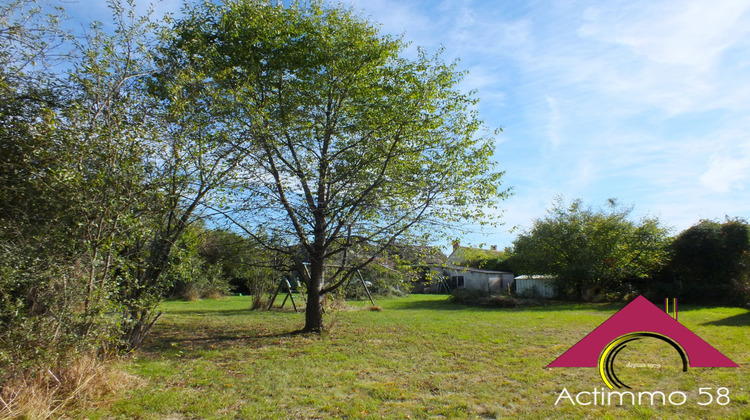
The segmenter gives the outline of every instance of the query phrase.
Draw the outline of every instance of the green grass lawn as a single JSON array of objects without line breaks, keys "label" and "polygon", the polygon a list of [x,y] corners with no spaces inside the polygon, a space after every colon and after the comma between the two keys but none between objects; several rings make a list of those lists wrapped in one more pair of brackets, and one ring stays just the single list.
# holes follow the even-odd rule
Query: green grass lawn
[{"label": "green grass lawn", "polygon": [[[165,302],[163,315],[144,349],[127,362],[126,369],[141,379],[141,385],[84,413],[69,413],[69,417],[167,419],[226,418],[546,418],[749,418],[750,312],[737,308],[680,308],[680,322],[739,364],[740,368],[690,368],[686,374],[677,370],[678,358],[666,359],[661,369],[620,371],[631,385],[640,380],[644,390],[683,391],[689,399],[682,405],[573,406],[569,403],[554,404],[564,387],[572,394],[604,388],[596,368],[544,368],[552,361],[624,305],[563,303],[537,308],[496,309],[455,305],[446,301],[446,296],[416,295],[403,298],[376,301],[383,311],[364,311],[365,303],[351,303],[355,308],[325,315],[329,331],[321,337],[288,334],[303,325],[303,315],[292,312],[251,312],[248,297],[232,297],[216,301]],[[707,396],[698,394],[700,387],[728,388],[730,401],[727,405],[697,405]],[[638,359],[645,350],[634,347],[616,360]]]}]

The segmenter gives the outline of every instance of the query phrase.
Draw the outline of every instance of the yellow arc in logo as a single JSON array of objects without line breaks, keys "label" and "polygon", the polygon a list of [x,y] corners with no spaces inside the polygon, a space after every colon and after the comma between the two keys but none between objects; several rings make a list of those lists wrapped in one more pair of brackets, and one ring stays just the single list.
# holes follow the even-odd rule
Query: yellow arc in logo
[{"label": "yellow arc in logo", "polygon": [[607,386],[612,390],[615,386],[618,388],[631,388],[618,379],[614,371],[614,361],[618,353],[628,345],[626,343],[648,337],[652,338],[656,338],[666,342],[676,349],[681,358],[683,367],[683,372],[687,371],[688,365],[688,358],[684,349],[676,342],[669,337],[662,334],[646,331],[634,332],[623,335],[614,340],[606,346],[600,355],[599,360],[599,369],[601,377]]}]

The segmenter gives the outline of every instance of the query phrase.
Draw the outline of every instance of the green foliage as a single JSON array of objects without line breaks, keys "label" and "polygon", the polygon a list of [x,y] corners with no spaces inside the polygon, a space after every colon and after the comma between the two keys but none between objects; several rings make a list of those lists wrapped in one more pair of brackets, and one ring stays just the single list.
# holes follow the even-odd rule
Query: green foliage
[{"label": "green foliage", "polygon": [[476,304],[480,302],[480,301],[489,297],[489,292],[482,290],[460,289],[455,289],[448,298],[450,302],[458,304]]},{"label": "green foliage", "polygon": [[[151,49],[155,27],[147,18],[135,16],[132,4],[111,3],[116,30],[107,34],[100,24],[93,24],[85,37],[71,37],[55,27],[56,17],[42,18],[47,11],[23,0],[0,8],[0,51],[0,222],[0,363],[0,376],[22,374],[58,364],[87,351],[106,351],[118,347],[137,347],[159,315],[154,311],[167,287],[162,275],[175,243],[191,221],[198,204],[228,171],[218,155],[209,153],[196,140],[187,145],[177,133],[186,133],[167,123],[166,112],[148,96],[142,78],[151,71]],[[64,49],[57,50],[54,61],[46,57],[57,38],[72,40]]]},{"label": "green foliage", "polygon": [[[369,290],[372,294],[382,296],[402,296],[406,294],[405,290],[412,277],[412,273],[408,268],[392,267],[382,264],[374,263],[368,265],[360,270],[363,279],[367,284]],[[346,290],[346,298],[366,299],[366,292],[357,273],[350,281]]]},{"label": "green foliage", "polygon": [[599,287],[606,294],[624,292],[628,282],[650,278],[655,270],[667,263],[667,231],[656,218],[645,218],[637,223],[628,219],[632,209],[619,207],[613,199],[609,201],[607,210],[596,210],[584,207],[579,199],[566,206],[562,199],[557,199],[545,218],[535,221],[531,230],[520,235],[514,243],[511,265],[514,272],[526,274],[549,274],[558,276],[558,290],[581,299],[588,287]]},{"label": "green foliage", "polygon": [[221,296],[227,294],[230,288],[228,279],[224,277],[222,267],[214,257],[217,253],[213,252],[207,259],[203,251],[207,246],[211,247],[214,244],[206,244],[212,232],[197,225],[188,227],[170,255],[170,261],[164,274],[166,282],[171,285],[173,294],[189,300],[194,300],[198,298]]},{"label": "green foliage", "polygon": [[724,223],[708,220],[704,220],[680,233],[673,241],[671,247],[671,259],[662,276],[672,293],[690,302],[703,303],[726,303],[739,304],[749,302],[750,276],[750,256],[750,225],[742,219],[727,219]]},{"label": "green foliage", "polygon": [[489,294],[487,291],[479,290],[457,289],[452,292],[448,299],[451,303],[464,305],[492,307],[499,308],[514,308],[522,306],[529,306],[534,307],[547,304],[543,299],[538,300],[522,298],[507,295]]},{"label": "green foliage", "polygon": [[466,267],[470,267],[488,270],[503,271],[511,271],[509,264],[509,253],[495,250],[487,250],[478,248],[466,247],[461,247],[456,251],[460,253],[460,259],[454,262],[454,264]]},{"label": "green foliage", "polygon": [[52,58],[60,41],[70,37],[57,26],[59,10],[44,10],[33,2],[17,1],[0,6],[0,136],[0,384],[10,377],[41,371],[54,364],[65,365],[73,356],[105,342],[114,323],[111,318],[102,315],[95,324],[78,310],[86,300],[86,247],[81,238],[85,232],[83,215],[75,209],[82,180],[76,172],[79,162],[69,148],[67,121],[69,93],[61,77],[45,72],[59,60]]},{"label": "green foliage", "polygon": [[244,239],[227,232],[207,229],[201,225],[197,224],[188,227],[182,235],[171,251],[167,265],[163,274],[165,286],[162,293],[165,297],[178,297],[188,300],[194,300],[202,298],[212,298],[224,296],[230,293],[238,282],[243,283],[250,270],[246,268],[242,269],[236,268],[247,255],[229,247],[232,245],[223,242],[224,239],[243,241]]},{"label": "green foliage", "polygon": [[187,228],[170,256],[170,261],[164,277],[171,287],[170,296],[176,295],[189,300],[205,297],[216,297],[225,295],[232,291],[252,295],[258,302],[253,305],[260,308],[267,295],[277,287],[282,271],[287,269],[282,258],[278,254],[264,249],[253,240],[230,231],[214,229],[208,229],[201,224],[194,224]]}]

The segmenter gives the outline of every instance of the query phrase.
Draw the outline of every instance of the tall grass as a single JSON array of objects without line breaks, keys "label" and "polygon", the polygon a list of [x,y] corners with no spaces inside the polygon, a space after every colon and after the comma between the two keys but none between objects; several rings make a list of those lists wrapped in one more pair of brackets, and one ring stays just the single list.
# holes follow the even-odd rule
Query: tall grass
[{"label": "tall grass", "polygon": [[113,396],[138,383],[138,378],[124,371],[117,362],[105,362],[93,356],[83,355],[67,366],[55,369],[51,368],[43,372],[16,378],[2,385],[0,392],[0,419],[20,418],[37,419],[57,418],[66,410],[80,409]]}]

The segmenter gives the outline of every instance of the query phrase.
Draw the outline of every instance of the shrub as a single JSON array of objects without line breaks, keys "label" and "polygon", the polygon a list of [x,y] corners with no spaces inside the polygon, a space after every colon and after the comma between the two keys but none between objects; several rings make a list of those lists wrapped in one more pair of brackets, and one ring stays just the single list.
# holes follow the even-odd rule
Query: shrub
[{"label": "shrub", "polygon": [[496,295],[480,290],[456,289],[448,299],[452,303],[468,305],[474,305],[503,308],[510,308],[528,306],[544,306],[548,304],[548,301],[544,299],[535,299],[519,298],[508,295]]},{"label": "shrub", "polygon": [[489,296],[486,300],[485,298],[484,304],[489,306],[496,307],[516,307],[520,306],[520,301],[516,298],[511,296],[499,295]]},{"label": "shrub", "polygon": [[452,292],[450,297],[448,298],[450,302],[460,304],[478,304],[483,300],[489,297],[489,293],[485,291],[481,290],[457,289]]},{"label": "shrub", "polygon": [[750,302],[748,294],[750,286],[750,225],[742,219],[727,219],[724,223],[708,220],[704,220],[680,233],[674,240],[671,246],[671,259],[661,274],[662,284],[651,285],[654,291],[666,292],[667,297],[679,297],[692,303],[744,305]]}]

